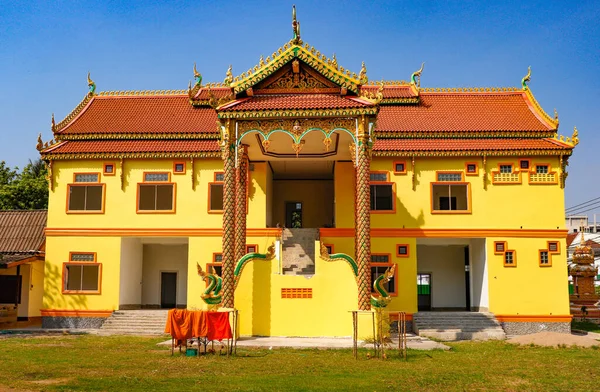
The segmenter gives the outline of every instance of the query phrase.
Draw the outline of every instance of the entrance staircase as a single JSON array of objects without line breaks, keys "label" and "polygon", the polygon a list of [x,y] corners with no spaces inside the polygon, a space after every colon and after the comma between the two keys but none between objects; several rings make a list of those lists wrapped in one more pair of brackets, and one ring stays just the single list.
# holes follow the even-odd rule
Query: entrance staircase
[{"label": "entrance staircase", "polygon": [[290,229],[285,228],[282,234],[282,245],[283,249],[282,256],[283,275],[314,275],[315,271],[315,241],[319,241],[319,229],[306,228]]},{"label": "entrance staircase", "polygon": [[160,335],[164,333],[168,312],[167,308],[159,310],[120,310],[114,311],[112,315],[106,320],[98,332],[100,334],[133,335]]},{"label": "entrance staircase", "polygon": [[492,313],[476,312],[418,312],[413,315],[413,329],[416,334],[444,341],[465,340],[502,340],[507,337],[503,329]]}]

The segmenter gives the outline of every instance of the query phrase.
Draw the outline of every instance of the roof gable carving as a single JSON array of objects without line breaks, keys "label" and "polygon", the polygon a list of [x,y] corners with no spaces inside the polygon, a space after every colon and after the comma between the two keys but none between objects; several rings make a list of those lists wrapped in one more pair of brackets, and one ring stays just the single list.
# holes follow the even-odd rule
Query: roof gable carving
[{"label": "roof gable carving", "polygon": [[340,92],[340,86],[326,78],[318,72],[297,59],[294,59],[275,72],[264,80],[258,83],[253,89],[255,94],[296,93],[315,93],[319,92],[328,93]]}]

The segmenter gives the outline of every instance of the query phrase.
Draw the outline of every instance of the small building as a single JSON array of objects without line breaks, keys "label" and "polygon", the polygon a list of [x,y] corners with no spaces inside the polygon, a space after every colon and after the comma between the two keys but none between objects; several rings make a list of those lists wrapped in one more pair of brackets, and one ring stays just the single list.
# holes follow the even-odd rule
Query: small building
[{"label": "small building", "polygon": [[4,310],[4,319],[0,313],[0,321],[17,321],[8,318],[8,310],[17,307],[15,318],[19,320],[29,320],[41,318],[42,301],[44,289],[45,231],[47,219],[47,210],[8,210],[0,212],[0,309]]}]

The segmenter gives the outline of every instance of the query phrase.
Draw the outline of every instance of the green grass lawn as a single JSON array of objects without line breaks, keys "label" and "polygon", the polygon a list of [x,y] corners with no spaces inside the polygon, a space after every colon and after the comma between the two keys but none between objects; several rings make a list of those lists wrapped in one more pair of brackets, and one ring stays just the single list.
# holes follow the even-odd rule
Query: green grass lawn
[{"label": "green grass lawn", "polygon": [[437,391],[460,390],[544,391],[557,390],[574,391],[597,390],[600,380],[600,349],[521,347],[501,342],[474,343],[470,342],[453,343],[451,351],[409,351],[408,361],[398,359],[395,352],[390,352],[387,360],[367,359],[367,350],[361,351],[359,361],[353,358],[351,350],[238,349],[238,356],[229,358],[213,355],[199,357],[170,356],[169,348],[155,345],[162,339],[134,337],[62,336],[58,337],[0,338],[0,390],[55,391],[151,391],[318,390],[362,390],[366,391],[431,390]]},{"label": "green grass lawn", "polygon": [[584,331],[600,333],[600,325],[589,321],[583,322],[573,321],[572,324],[572,329],[582,330]]}]

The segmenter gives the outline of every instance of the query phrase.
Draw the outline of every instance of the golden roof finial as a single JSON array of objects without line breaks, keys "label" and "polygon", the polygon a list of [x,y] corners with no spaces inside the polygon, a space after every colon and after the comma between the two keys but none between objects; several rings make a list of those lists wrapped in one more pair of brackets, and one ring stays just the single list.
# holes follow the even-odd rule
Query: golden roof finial
[{"label": "golden roof finial", "polygon": [[42,150],[44,146],[41,133],[38,134],[36,149],[39,151],[41,151]]},{"label": "golden roof finial", "polygon": [[521,80],[523,90],[528,90],[528,85],[526,84],[530,81],[531,77],[531,68],[529,65],[528,69],[528,73],[523,77],[522,82]]},{"label": "golden roof finial", "polygon": [[292,42],[295,44],[301,44],[302,42],[300,36],[300,23],[297,21],[296,16],[296,8],[293,4],[292,17],[293,37]]},{"label": "golden roof finial", "polygon": [[51,122],[51,129],[54,134],[56,127],[55,119],[54,114],[55,113],[52,113]]},{"label": "golden roof finial", "polygon": [[359,80],[361,84],[365,84],[368,82],[367,71],[365,64],[365,63],[363,60],[359,76]]},{"label": "golden roof finial", "polygon": [[554,120],[558,122],[558,113],[556,108],[554,108]]},{"label": "golden roof finial", "polygon": [[228,86],[230,86],[233,81],[232,66],[233,65],[230,65],[226,73],[226,77],[224,80],[224,84]]},{"label": "golden roof finial", "polygon": [[188,94],[189,98],[192,98],[192,84],[190,79],[188,86]]},{"label": "golden roof finial", "polygon": [[263,55],[260,56],[259,65],[261,67],[263,67],[265,64],[264,60]]},{"label": "golden roof finial", "polygon": [[424,61],[420,67],[421,68],[416,71],[412,73],[411,78],[411,83],[418,87],[420,87],[420,81],[421,75],[424,69]]},{"label": "golden roof finial", "polygon": [[573,144],[575,146],[579,144],[578,131],[576,127],[574,127],[574,131],[571,138],[571,141]]},{"label": "golden roof finial", "polygon": [[202,76],[197,70],[196,63],[194,62],[193,72],[196,83],[194,84],[201,86],[202,86]]},{"label": "golden roof finial", "polygon": [[338,64],[335,53],[333,53],[332,60],[332,64],[331,64],[337,71],[338,69]]},{"label": "golden roof finial", "polygon": [[87,79],[89,91],[89,94],[94,95],[96,89],[96,85],[94,81],[90,78],[90,72],[88,72]]},{"label": "golden roof finial", "polygon": [[585,227],[583,223],[583,219],[581,220],[580,221],[580,231],[581,235],[580,240],[580,246],[584,246],[585,245],[585,241],[584,236]]}]

